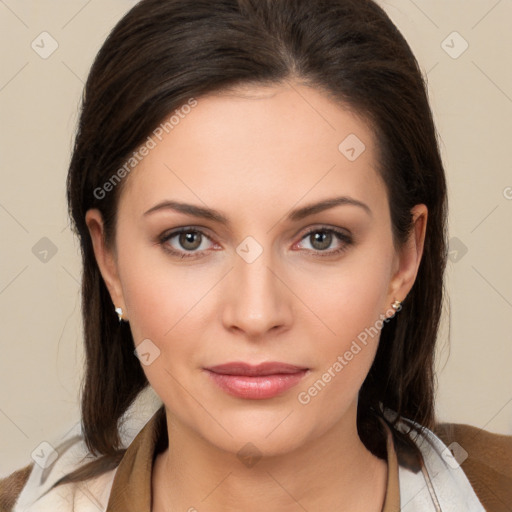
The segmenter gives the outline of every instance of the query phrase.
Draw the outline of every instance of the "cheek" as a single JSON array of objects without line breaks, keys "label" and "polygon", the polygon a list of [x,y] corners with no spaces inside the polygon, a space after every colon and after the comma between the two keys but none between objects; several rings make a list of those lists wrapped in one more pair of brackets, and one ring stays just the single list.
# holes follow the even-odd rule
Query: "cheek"
[{"label": "cheek", "polygon": [[181,385],[185,385],[189,390],[191,379],[196,377],[200,364],[204,359],[204,338],[207,331],[212,331],[216,316],[216,298],[222,285],[222,277],[226,270],[222,268],[208,266],[180,264],[171,261],[161,248],[134,244],[129,248],[125,246],[125,253],[131,256],[119,259],[120,276],[133,339],[139,353],[150,353],[150,364],[144,364],[144,360],[141,356],[142,368],[149,382],[158,395],[167,403],[187,409],[194,405]]},{"label": "cheek", "polygon": [[192,272],[183,272],[169,265],[159,266],[147,264],[147,258],[139,260],[133,252],[130,264],[124,266],[122,277],[124,297],[129,315],[130,328],[136,346],[140,345],[139,354],[150,354],[144,362],[144,356],[140,356],[143,370],[150,384],[157,394],[167,403],[171,403],[180,408],[192,406],[179,383],[185,383],[191,378],[187,373],[191,368],[198,353],[198,343],[204,330],[206,297],[208,290],[211,286],[209,277],[193,278]]},{"label": "cheek", "polygon": [[181,264],[176,260],[172,260],[160,245],[146,239],[147,235],[134,230],[127,221],[119,224],[118,233],[118,265],[123,294],[134,338],[135,344],[146,338],[153,339],[157,342],[172,336],[175,331],[191,324],[187,315],[195,312],[195,308],[212,285],[213,276],[199,266]]},{"label": "cheek", "polygon": [[363,330],[372,326],[379,319],[381,314],[389,310],[390,304],[387,304],[392,264],[392,248],[380,243],[375,243],[368,247],[352,253],[337,265],[330,267],[317,266],[313,273],[313,269],[303,272],[304,275],[313,277],[302,278],[296,277],[296,287],[300,286],[301,279],[300,296],[304,297],[324,324],[325,340],[329,339],[328,332],[333,340],[345,343],[355,337]]},{"label": "cheek", "polygon": [[314,330],[310,330],[309,337],[318,340],[316,346],[314,371],[298,392],[297,400],[303,405],[307,405],[311,412],[318,407],[318,414],[327,407],[341,414],[355,398],[372,364],[378,345],[381,330],[384,324],[382,315],[389,311],[390,306],[386,303],[390,278],[392,257],[392,247],[379,243],[379,250],[370,249],[362,251],[347,259],[334,272],[333,269],[316,272],[314,282],[308,279],[304,284],[300,293],[306,297],[321,325],[317,322]]}]

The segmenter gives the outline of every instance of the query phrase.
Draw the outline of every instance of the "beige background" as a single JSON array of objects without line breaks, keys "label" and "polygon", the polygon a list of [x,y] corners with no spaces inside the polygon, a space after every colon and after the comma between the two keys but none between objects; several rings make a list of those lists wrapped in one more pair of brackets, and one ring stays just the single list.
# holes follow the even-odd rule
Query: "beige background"
[{"label": "beige background", "polygon": [[[81,324],[79,316],[79,288],[80,270],[77,246],[66,223],[65,180],[82,86],[93,58],[113,25],[136,2],[119,0],[0,0],[0,41],[3,61],[0,73],[0,167],[1,171],[0,204],[1,247],[0,256],[0,316],[1,339],[0,376],[0,477],[32,461],[31,454],[42,441],[54,442],[79,421],[78,394],[82,369]],[[438,415],[443,420],[468,423],[496,432],[512,434],[512,358],[511,327],[512,307],[512,159],[510,155],[512,126],[512,34],[510,27],[512,4],[510,0],[392,0],[380,2],[410,43],[428,79],[431,100],[441,140],[449,184],[452,249],[447,278],[451,314],[445,316],[438,361]],[[44,60],[31,46],[34,40],[39,52],[51,50],[52,41],[41,32],[48,32],[59,47]],[[149,392],[149,407],[140,414],[147,419],[156,406]],[[47,262],[39,260],[48,249]]]}]

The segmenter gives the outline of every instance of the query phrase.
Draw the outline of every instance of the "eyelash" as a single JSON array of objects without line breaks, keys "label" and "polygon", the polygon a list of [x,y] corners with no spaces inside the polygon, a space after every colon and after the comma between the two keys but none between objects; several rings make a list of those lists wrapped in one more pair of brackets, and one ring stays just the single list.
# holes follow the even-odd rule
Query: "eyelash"
[{"label": "eyelash", "polygon": [[[332,233],[342,244],[340,248],[326,251],[308,249],[307,252],[314,253],[314,257],[318,257],[322,258],[329,257],[333,257],[342,253],[347,250],[349,246],[353,245],[353,240],[351,236],[345,232],[331,227],[324,226],[322,227],[312,228],[301,237],[301,241],[305,239],[309,236],[315,233]],[[183,233],[190,233],[199,234],[211,241],[209,236],[199,229],[188,227],[183,227],[160,236],[158,242],[163,248],[167,252],[182,259],[189,258],[198,258],[206,256],[206,254],[200,256],[201,252],[184,252],[169,248],[167,242],[173,238]]]}]

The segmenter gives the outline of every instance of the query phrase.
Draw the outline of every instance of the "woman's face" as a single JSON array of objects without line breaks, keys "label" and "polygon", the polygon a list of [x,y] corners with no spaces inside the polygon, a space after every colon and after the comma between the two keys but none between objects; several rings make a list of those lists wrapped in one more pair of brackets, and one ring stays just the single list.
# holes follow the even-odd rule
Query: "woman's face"
[{"label": "woman's face", "polygon": [[[107,251],[101,241],[101,218],[96,210],[89,210],[87,218],[100,268],[116,306],[121,306],[130,326],[148,380],[165,405],[172,425],[213,445],[235,453],[250,441],[263,454],[286,453],[334,428],[354,434],[358,392],[373,361],[383,320],[392,315],[391,303],[405,297],[413,283],[421,255],[426,213],[421,205],[415,213],[416,229],[403,251],[394,250],[386,188],[377,171],[377,150],[373,132],[362,120],[317,90],[297,84],[290,86],[248,88],[197,98],[197,105],[154,140],[154,146],[127,178],[119,203],[115,255]],[[256,365],[265,362],[280,362],[306,370],[278,376],[284,370],[270,369],[274,376],[222,376],[206,369],[232,362]],[[333,201],[330,208],[314,207],[329,200]]]}]

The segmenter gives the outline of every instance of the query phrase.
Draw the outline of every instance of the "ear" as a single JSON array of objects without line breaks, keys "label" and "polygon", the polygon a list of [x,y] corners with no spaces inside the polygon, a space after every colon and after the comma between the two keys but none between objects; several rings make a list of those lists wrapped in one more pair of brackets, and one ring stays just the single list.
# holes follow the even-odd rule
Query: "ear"
[{"label": "ear", "polygon": [[103,220],[101,212],[97,209],[89,209],[86,213],[85,219],[91,238],[96,260],[102,276],[110,295],[115,308],[120,307],[123,309],[123,319],[127,320],[126,310],[122,290],[121,282],[119,278],[116,254],[114,249],[109,248],[106,244],[105,239],[105,233]]},{"label": "ear", "polygon": [[390,304],[396,300],[403,301],[410,291],[415,281],[423,253],[428,213],[426,205],[422,204],[418,204],[411,210],[413,227],[407,240],[398,252],[393,276],[390,284],[388,300]]}]

